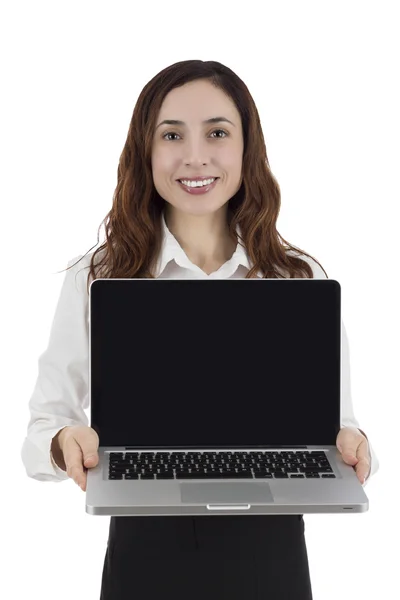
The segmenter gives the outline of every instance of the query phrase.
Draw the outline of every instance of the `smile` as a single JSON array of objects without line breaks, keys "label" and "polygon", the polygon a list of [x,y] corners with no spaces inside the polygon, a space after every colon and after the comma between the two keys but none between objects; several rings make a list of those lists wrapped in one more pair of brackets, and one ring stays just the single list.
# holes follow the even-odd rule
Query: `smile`
[{"label": "smile", "polygon": [[207,180],[201,181],[193,181],[193,182],[185,180],[178,180],[179,185],[181,186],[183,190],[190,194],[194,194],[195,195],[200,194],[204,194],[212,190],[216,185],[219,178],[212,178]]},{"label": "smile", "polygon": [[209,178],[211,179],[201,180],[177,180],[187,186],[192,187],[200,187],[204,185],[210,185],[217,178]]}]

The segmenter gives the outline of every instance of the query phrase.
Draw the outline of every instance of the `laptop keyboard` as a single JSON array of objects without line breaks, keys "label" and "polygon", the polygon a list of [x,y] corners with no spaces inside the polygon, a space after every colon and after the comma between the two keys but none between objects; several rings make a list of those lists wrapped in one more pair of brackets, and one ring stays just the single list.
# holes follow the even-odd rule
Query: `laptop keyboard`
[{"label": "laptop keyboard", "polygon": [[302,451],[293,451],[206,452],[109,452],[109,471],[108,476],[110,480],[193,479],[269,479],[336,478],[324,451]]}]

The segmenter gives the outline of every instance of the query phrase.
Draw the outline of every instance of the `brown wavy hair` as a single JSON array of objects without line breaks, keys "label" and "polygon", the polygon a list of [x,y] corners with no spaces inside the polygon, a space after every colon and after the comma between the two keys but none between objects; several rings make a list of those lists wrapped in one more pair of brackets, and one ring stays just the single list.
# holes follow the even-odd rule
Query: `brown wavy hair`
[{"label": "brown wavy hair", "polygon": [[[281,237],[276,228],[281,203],[279,186],[269,167],[265,142],[256,105],[246,85],[231,69],[216,61],[188,60],[175,63],[158,73],[145,85],[135,105],[126,140],[118,165],[117,184],[113,198],[112,208],[99,226],[97,244],[101,225],[105,225],[106,241],[94,252],[90,262],[87,287],[89,293],[89,277],[96,278],[95,255],[103,253],[97,265],[99,277],[126,278],[154,278],[153,271],[161,250],[162,234],[161,216],[166,202],[158,193],[153,182],[151,166],[151,152],[156,122],[163,100],[170,91],[187,83],[198,79],[207,80],[228,95],[234,102],[241,117],[244,143],[243,164],[243,179],[240,189],[229,201],[227,212],[230,238],[237,244],[239,237],[253,265],[246,278],[256,277],[259,269],[266,278],[281,278],[283,270],[291,278],[314,278],[311,266],[299,257],[288,255],[287,250],[310,257],[326,272],[316,259],[303,251],[291,245]],[[241,237],[235,230],[240,225]]]}]

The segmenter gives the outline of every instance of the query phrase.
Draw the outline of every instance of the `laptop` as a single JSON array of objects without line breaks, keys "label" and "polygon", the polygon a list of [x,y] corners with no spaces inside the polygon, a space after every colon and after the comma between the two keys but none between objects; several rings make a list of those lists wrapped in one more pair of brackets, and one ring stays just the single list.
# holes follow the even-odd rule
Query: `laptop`
[{"label": "laptop", "polygon": [[87,471],[86,512],[93,515],[128,516],[208,515],[249,515],[364,512],[368,510],[368,499],[352,466],[345,464],[335,444],[340,427],[341,362],[341,286],[335,279],[126,279],[100,278],[91,282],[89,294],[89,379],[90,425],[99,435],[99,465]]}]

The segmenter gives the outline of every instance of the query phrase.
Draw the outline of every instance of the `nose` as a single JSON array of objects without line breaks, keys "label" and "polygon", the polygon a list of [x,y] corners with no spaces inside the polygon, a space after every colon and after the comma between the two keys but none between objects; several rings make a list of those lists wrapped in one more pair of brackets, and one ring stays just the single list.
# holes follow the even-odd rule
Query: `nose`
[{"label": "nose", "polygon": [[210,150],[207,146],[206,141],[202,140],[193,139],[187,141],[182,147],[183,156],[183,160],[186,165],[202,165],[210,163]]}]

